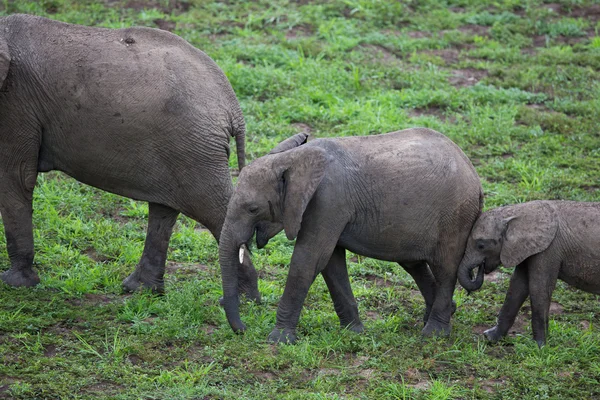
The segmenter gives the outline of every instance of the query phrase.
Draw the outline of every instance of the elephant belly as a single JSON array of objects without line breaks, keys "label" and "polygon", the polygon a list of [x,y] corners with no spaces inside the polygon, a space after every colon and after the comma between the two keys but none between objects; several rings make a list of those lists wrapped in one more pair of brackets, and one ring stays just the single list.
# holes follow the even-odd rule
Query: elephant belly
[{"label": "elephant belly", "polygon": [[350,251],[360,255],[386,261],[399,262],[418,261],[427,259],[428,249],[428,240],[414,233],[402,232],[371,232],[367,230],[360,233],[344,232],[339,238],[338,245]]},{"label": "elephant belly", "polygon": [[600,294],[600,260],[581,259],[581,260],[571,261],[562,266],[559,275],[559,279],[581,290],[591,293]]}]

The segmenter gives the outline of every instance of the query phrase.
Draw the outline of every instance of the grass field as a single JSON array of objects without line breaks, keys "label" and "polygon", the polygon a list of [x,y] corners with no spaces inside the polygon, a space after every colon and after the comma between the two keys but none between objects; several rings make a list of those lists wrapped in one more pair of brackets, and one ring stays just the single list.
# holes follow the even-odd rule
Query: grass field
[{"label": "grass field", "polygon": [[[509,269],[487,277],[482,290],[469,296],[461,287],[454,294],[458,306],[450,339],[423,339],[420,335],[424,303],[410,277],[397,265],[347,254],[352,284],[367,331],[360,336],[340,329],[324,280],[319,278],[311,288],[299,325],[300,342],[292,346],[266,344],[266,338],[274,324],[276,308],[283,289],[293,245],[280,234],[264,249],[254,251],[253,260],[259,271],[263,305],[242,304],[242,316],[250,329],[241,337],[231,331],[218,302],[221,292],[216,241],[191,219],[179,218],[169,250],[166,295],[158,297],[145,293],[124,295],[119,284],[133,270],[144,246],[147,205],[87,187],[58,172],[39,176],[34,205],[36,264],[43,283],[34,289],[14,289],[0,283],[0,398],[60,398],[333,399],[337,398],[444,399],[465,398],[572,399],[600,398],[600,305],[597,297],[559,284],[554,294],[548,344],[540,350],[532,339],[528,301],[506,341],[492,345],[483,340],[482,331],[493,325],[508,285]],[[406,1],[351,0],[185,1],[46,0],[34,2],[2,0],[0,16],[22,11],[68,22],[113,28],[140,25],[170,29],[210,55],[224,69],[238,96],[247,120],[249,160],[262,156],[280,140],[302,130],[319,137],[374,134],[424,125],[445,133],[464,149],[479,171],[486,195],[486,208],[535,199],[600,200],[600,2],[587,0],[539,1],[420,0]],[[4,232],[0,226],[0,270],[9,267]]]}]

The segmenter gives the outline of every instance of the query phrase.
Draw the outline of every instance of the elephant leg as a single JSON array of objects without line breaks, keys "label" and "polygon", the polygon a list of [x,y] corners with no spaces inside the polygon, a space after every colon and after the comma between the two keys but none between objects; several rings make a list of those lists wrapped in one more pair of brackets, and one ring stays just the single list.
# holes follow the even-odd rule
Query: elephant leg
[{"label": "elephant leg", "polygon": [[450,321],[453,311],[453,295],[457,278],[457,274],[458,260],[455,267],[450,266],[451,260],[444,262],[435,262],[429,263],[433,275],[435,280],[435,296],[431,311],[422,332],[424,336],[439,335],[446,336],[450,334]]},{"label": "elephant leg", "polygon": [[532,325],[533,338],[541,348],[546,342],[546,338],[549,326],[549,312],[551,301],[551,297],[555,287],[558,277],[559,265],[554,268],[548,268],[538,257],[533,261],[529,262],[529,274],[531,279],[529,281],[529,293],[531,305],[532,319],[531,321]]},{"label": "elephant leg", "polygon": [[34,257],[34,246],[32,216],[32,204],[33,192],[37,176],[37,167],[34,163],[28,164],[22,163],[17,171],[0,171],[0,211],[4,226],[8,253],[11,265],[9,269],[0,275],[0,279],[7,284],[19,287],[30,287],[36,285],[41,281],[32,266]]},{"label": "elephant leg", "polygon": [[417,285],[425,301],[426,307],[423,320],[425,325],[427,323],[435,298],[436,282],[426,262],[422,261],[415,262],[403,262],[401,265],[411,276]]},{"label": "elephant leg", "polygon": [[[339,237],[345,225],[345,221],[340,221],[340,226],[334,227],[329,224],[323,224],[322,221],[327,220],[327,216],[320,213],[304,219],[294,249],[284,292],[278,306],[275,329],[269,334],[268,341],[275,343],[294,343],[296,339],[296,330],[303,305],[309,289],[317,275],[323,271],[331,258]],[[322,211],[326,213],[327,209]]]},{"label": "elephant leg", "polygon": [[142,288],[147,288],[159,293],[164,292],[164,273],[169,241],[179,212],[169,207],[155,203],[149,203],[149,215],[148,228],[143,253],[141,259],[136,268],[123,282],[123,287],[125,291],[135,291]]},{"label": "elephant leg", "polygon": [[355,332],[359,333],[364,331],[364,327],[359,317],[357,303],[353,295],[348,274],[345,255],[345,248],[336,246],[329,261],[321,273],[328,287],[334,306],[342,327],[346,327]]},{"label": "elephant leg", "polygon": [[506,295],[505,300],[499,313],[496,326],[495,326],[483,332],[488,340],[494,342],[499,340],[506,335],[512,326],[519,311],[524,302],[529,295],[529,279],[527,265],[524,263],[517,265],[511,277],[508,291]]}]

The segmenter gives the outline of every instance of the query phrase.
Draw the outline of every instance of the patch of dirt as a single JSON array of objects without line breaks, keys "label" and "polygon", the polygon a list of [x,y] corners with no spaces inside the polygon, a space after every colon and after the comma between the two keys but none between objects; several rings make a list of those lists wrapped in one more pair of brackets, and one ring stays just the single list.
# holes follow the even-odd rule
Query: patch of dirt
[{"label": "patch of dirt", "polygon": [[560,13],[562,6],[561,4],[557,3],[547,3],[549,4],[545,4],[541,7],[547,10],[549,10],[556,13]]},{"label": "patch of dirt", "polygon": [[398,60],[397,58],[391,51],[380,45],[368,44],[361,44],[355,48],[361,49],[365,54],[371,58],[371,61],[381,61],[385,63],[392,63]]},{"label": "patch of dirt", "polygon": [[378,286],[389,287],[393,285],[393,283],[389,281],[375,275],[371,274],[366,274],[365,277],[368,281],[373,282]]},{"label": "patch of dirt", "polygon": [[196,274],[200,271],[206,272],[211,270],[208,266],[201,264],[182,264],[174,262],[168,262],[165,268],[165,271],[170,274],[179,273],[179,274],[188,275]]},{"label": "patch of dirt", "polygon": [[453,123],[456,122],[456,118],[452,116],[448,118],[444,113],[444,109],[437,107],[430,107],[428,108],[415,108],[408,111],[409,117],[414,118],[432,116],[437,118],[443,122],[449,122]]},{"label": "patch of dirt", "polygon": [[505,384],[505,380],[503,379],[491,379],[489,380],[485,380],[480,383],[481,387],[485,392],[490,393],[495,393],[499,387],[503,386]]},{"label": "patch of dirt", "polygon": [[49,344],[51,345],[46,346],[44,350],[44,356],[47,357],[55,357],[57,352],[56,350],[56,346],[53,344]]},{"label": "patch of dirt", "polygon": [[584,18],[590,21],[596,22],[600,20],[600,4],[593,4],[586,7],[581,7],[577,6],[573,7],[568,15],[574,18]]},{"label": "patch of dirt", "polygon": [[426,50],[421,53],[437,56],[443,59],[446,65],[454,64],[458,62],[460,53],[458,49],[442,49],[438,50]]},{"label": "patch of dirt", "polygon": [[111,260],[111,258],[101,255],[92,247],[88,247],[87,249],[83,251],[84,254],[91,259],[96,262],[103,263]]},{"label": "patch of dirt", "polygon": [[128,359],[132,365],[140,365],[143,361],[143,359],[137,355],[135,354],[130,354],[128,357]]},{"label": "patch of dirt", "polygon": [[381,317],[379,313],[374,311],[366,311],[365,314],[367,318],[368,319],[377,320],[381,319]]},{"label": "patch of dirt", "polygon": [[408,36],[412,38],[428,38],[432,36],[430,32],[418,31],[410,31],[405,33]]},{"label": "patch of dirt", "polygon": [[560,315],[564,314],[564,307],[560,304],[556,302],[551,302],[549,311],[551,315]]},{"label": "patch of dirt", "polygon": [[277,375],[271,372],[265,371],[251,371],[251,372],[260,382],[271,381],[278,379]]},{"label": "patch of dirt", "polygon": [[512,336],[516,336],[518,334],[524,334],[526,330],[526,326],[531,322],[530,308],[529,306],[525,306],[521,308],[518,314],[512,327],[508,330],[508,335]]},{"label": "patch of dirt", "polygon": [[590,326],[590,322],[586,320],[584,320],[580,322],[580,326],[582,330],[587,331],[585,330],[589,330]]},{"label": "patch of dirt", "polygon": [[[122,8],[130,8],[136,11],[142,11],[145,9],[152,9],[152,8],[160,10],[165,13],[169,14],[173,11],[183,12],[187,12],[192,4],[188,1],[172,0],[130,0],[123,3]],[[111,3],[111,0],[104,0],[108,3]]]},{"label": "patch of dirt", "polygon": [[319,376],[330,375],[334,375],[336,376],[341,374],[341,370],[340,369],[332,368],[320,368],[317,374]]},{"label": "patch of dirt", "polygon": [[206,333],[208,335],[212,335],[216,329],[218,329],[219,328],[215,325],[209,324],[204,324],[200,329]]},{"label": "patch of dirt", "polygon": [[291,126],[295,128],[298,132],[298,133],[302,133],[310,135],[311,134],[313,130],[311,126],[307,124],[298,122],[296,123],[292,123]]},{"label": "patch of dirt", "polygon": [[545,35],[534,35],[533,37],[532,35],[533,42],[533,46],[536,47],[546,47],[547,44],[550,40],[550,38]]},{"label": "patch of dirt", "polygon": [[449,78],[450,84],[456,87],[467,87],[472,86],[476,84],[484,78],[488,76],[488,71],[471,68],[464,69],[460,69],[452,71],[453,76]]},{"label": "patch of dirt", "polygon": [[364,379],[371,379],[375,373],[375,370],[373,369],[363,369],[358,372],[358,376]]},{"label": "patch of dirt", "polygon": [[153,21],[157,26],[159,29],[171,32],[176,28],[176,23],[172,21],[167,21],[163,19],[157,19]]},{"label": "patch of dirt", "polygon": [[457,29],[461,32],[468,34],[480,36],[489,36],[489,32],[490,28],[491,27],[472,24],[468,24],[460,27]]},{"label": "patch of dirt", "polygon": [[307,25],[299,25],[292,27],[286,31],[286,36],[285,34],[286,39],[294,39],[299,38],[306,37],[310,36],[313,32],[313,28],[311,26]]}]

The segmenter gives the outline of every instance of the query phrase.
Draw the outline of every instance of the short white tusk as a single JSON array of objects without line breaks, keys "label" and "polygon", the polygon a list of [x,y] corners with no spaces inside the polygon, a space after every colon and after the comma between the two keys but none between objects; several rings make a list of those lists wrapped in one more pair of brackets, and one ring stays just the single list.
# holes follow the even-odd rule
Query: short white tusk
[{"label": "short white tusk", "polygon": [[243,264],[244,258],[244,245],[241,245],[239,249],[239,260],[240,264]]}]

